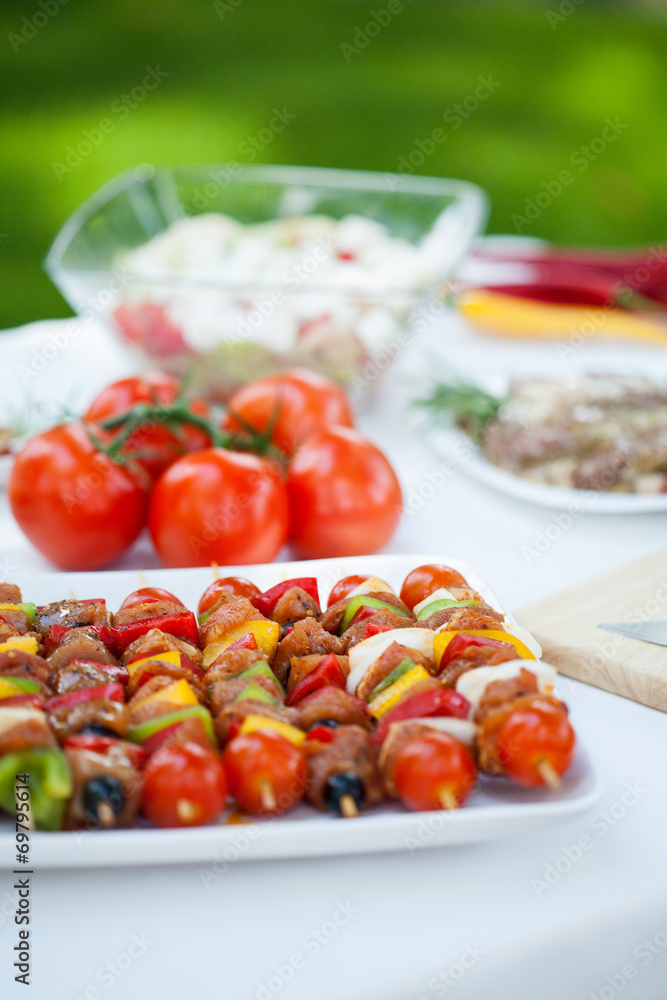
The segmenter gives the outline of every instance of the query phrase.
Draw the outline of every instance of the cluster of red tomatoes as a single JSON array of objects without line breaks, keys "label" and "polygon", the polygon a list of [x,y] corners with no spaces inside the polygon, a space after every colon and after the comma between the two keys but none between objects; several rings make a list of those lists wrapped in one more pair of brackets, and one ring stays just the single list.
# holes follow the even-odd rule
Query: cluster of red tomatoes
[{"label": "cluster of red tomatoes", "polygon": [[113,383],[97,396],[80,422],[64,423],[34,437],[16,457],[8,489],[12,512],[23,532],[41,553],[65,569],[86,570],[104,566],[123,554],[147,524],[159,557],[167,567],[270,562],[288,541],[297,559],[372,553],[383,546],[392,535],[400,518],[402,499],[397,477],[383,453],[354,428],[350,407],[342,389],[325,378],[307,370],[296,369],[252,380],[231,398],[222,421],[214,417],[205,399],[184,399],[180,382],[167,374],[151,373]]}]

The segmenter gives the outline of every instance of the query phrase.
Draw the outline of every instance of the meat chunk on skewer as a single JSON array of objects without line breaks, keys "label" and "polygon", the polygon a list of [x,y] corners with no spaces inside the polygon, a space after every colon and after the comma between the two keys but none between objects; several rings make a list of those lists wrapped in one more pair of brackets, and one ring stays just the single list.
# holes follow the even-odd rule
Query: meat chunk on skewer
[{"label": "meat chunk on skewer", "polygon": [[284,686],[288,678],[290,662],[293,657],[298,657],[310,654],[327,654],[331,652],[338,654],[343,654],[345,650],[345,640],[327,632],[319,622],[310,618],[297,622],[293,628],[278,644],[271,668]]},{"label": "meat chunk on skewer", "polygon": [[307,798],[314,806],[322,811],[331,811],[340,815],[355,815],[357,810],[377,804],[383,797],[383,787],[377,761],[377,749],[367,731],[355,725],[345,725],[334,730],[333,740],[325,744],[307,740],[305,745],[308,759],[308,781]]}]

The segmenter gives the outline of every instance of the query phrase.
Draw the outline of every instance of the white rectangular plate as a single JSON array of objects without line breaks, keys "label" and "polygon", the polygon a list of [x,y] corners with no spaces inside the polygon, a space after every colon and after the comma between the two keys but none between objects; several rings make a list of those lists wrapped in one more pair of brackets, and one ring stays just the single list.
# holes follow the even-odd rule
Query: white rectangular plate
[{"label": "white rectangular plate", "polygon": [[[225,814],[217,824],[195,829],[157,830],[145,825],[130,830],[35,833],[31,836],[31,862],[36,869],[102,867],[198,862],[213,865],[235,861],[368,853],[478,842],[519,835],[569,819],[592,808],[603,790],[585,754],[580,750],[558,793],[523,789],[501,779],[482,777],[465,807],[452,812],[409,813],[397,805],[385,804],[348,821],[322,815],[304,804],[284,817],[245,824],[227,824]],[[145,570],[143,584],[135,571],[38,574],[15,574],[26,600],[44,604],[69,597],[105,597],[110,608],[117,608],[125,596],[140,585],[159,585],[173,592],[194,610],[203,591],[214,578],[211,568]],[[436,562],[456,567],[493,607],[504,610],[477,572],[464,561],[440,555],[385,555],[219,568],[220,575],[245,575],[263,589],[294,576],[317,576],[323,604],[333,584],[344,576],[365,571],[378,576],[398,590],[406,574],[421,564]],[[0,868],[14,868],[15,844],[13,822],[0,820]]]}]

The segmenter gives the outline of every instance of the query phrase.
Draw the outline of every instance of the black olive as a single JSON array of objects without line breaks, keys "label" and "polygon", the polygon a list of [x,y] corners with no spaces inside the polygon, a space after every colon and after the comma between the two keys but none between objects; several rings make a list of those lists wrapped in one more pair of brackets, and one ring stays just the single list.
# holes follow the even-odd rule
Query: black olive
[{"label": "black olive", "polygon": [[354,771],[343,771],[331,775],[325,784],[324,801],[330,811],[339,816],[343,815],[341,804],[343,797],[348,796],[352,798],[358,810],[362,809],[365,798],[365,790],[359,777]]},{"label": "black olive", "polygon": [[318,726],[323,726],[331,728],[337,728],[343,724],[337,720],[330,718],[325,718],[316,721],[309,729],[312,729]]},{"label": "black olive", "polygon": [[113,821],[121,812],[125,803],[125,796],[121,782],[115,777],[107,775],[93,778],[88,781],[84,787],[83,794],[83,802],[84,810],[88,818],[105,826],[113,826]]},{"label": "black olive", "polygon": [[93,722],[85,726],[79,731],[81,734],[85,734],[107,736],[118,738],[117,734],[112,730],[101,723],[97,723]]}]

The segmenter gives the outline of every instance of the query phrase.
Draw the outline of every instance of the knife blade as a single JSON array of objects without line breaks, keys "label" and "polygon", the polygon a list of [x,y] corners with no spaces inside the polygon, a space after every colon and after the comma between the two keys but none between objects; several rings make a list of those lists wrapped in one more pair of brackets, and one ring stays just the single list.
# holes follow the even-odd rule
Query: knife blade
[{"label": "knife blade", "polygon": [[598,627],[611,631],[642,641],[663,646],[667,646],[667,621],[659,621],[601,624]]}]

